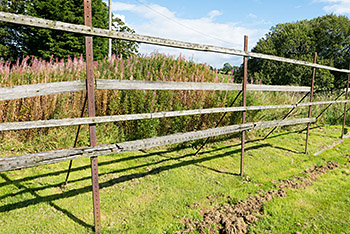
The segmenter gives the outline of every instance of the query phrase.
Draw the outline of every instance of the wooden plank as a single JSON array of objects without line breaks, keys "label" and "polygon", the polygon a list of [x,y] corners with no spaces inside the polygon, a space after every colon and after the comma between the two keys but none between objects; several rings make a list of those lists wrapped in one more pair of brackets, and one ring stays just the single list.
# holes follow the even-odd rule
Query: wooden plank
[{"label": "wooden plank", "polygon": [[150,119],[172,117],[176,117],[190,115],[205,114],[209,114],[227,112],[235,112],[257,110],[277,109],[282,108],[292,108],[297,106],[295,105],[269,105],[265,106],[259,106],[237,107],[214,108],[206,109],[199,109],[178,111],[166,112],[145,113],[141,114],[116,115],[112,116],[101,116],[95,117],[75,118],[57,119],[47,120],[31,121],[21,122],[16,122],[0,123],[0,131],[18,130],[39,128],[58,127],[79,125],[88,124],[93,124],[114,122],[135,120]]},{"label": "wooden plank", "polygon": [[[130,90],[134,89],[139,90],[225,90],[232,91],[241,89],[241,85],[239,84],[216,83],[194,82],[174,82],[152,81],[112,80],[107,80],[97,79],[97,89],[113,89]],[[71,92],[82,91],[86,90],[86,85],[85,81],[76,81],[59,82],[35,84],[0,88],[0,101],[23,98],[47,95]],[[309,87],[295,86],[279,86],[257,85],[248,85],[248,90],[253,91],[284,91],[303,92],[307,92],[311,89]]]},{"label": "wooden plank", "polygon": [[[220,91],[226,90],[228,91],[241,90],[242,86],[241,84],[219,83],[195,82],[182,82],[160,81],[154,81],[132,80],[113,80],[97,79],[96,82],[97,89],[107,89],[130,90],[222,90]],[[263,85],[247,84],[247,91],[274,91],[297,92],[309,92],[311,87],[299,86],[289,86]]]},{"label": "wooden plank", "polygon": [[97,89],[107,89],[130,90],[227,90],[231,91],[236,90],[241,90],[241,84],[216,83],[196,82],[182,82],[160,81],[153,81],[131,80],[111,80],[97,79],[96,81]]},{"label": "wooden plank", "polygon": [[43,19],[39,18],[4,12],[0,12],[0,21],[17,24],[62,31],[71,32],[91,36],[95,36],[125,40],[148,44],[178,48],[217,53],[250,57],[270,60],[312,67],[346,73],[350,73],[350,70],[336,68],[293,59],[285,58],[269,55],[244,51],[209,45],[199,44],[166,39],[162,38],[149,36],[112,31],[105,29],[95,28],[82,25],[72,24],[62,22]]},{"label": "wooden plank", "polygon": [[86,90],[86,85],[85,81],[81,81],[76,81],[57,82],[49,83],[43,83],[39,84],[25,85],[9,87],[0,88],[0,101],[15,99],[31,97],[47,95],[69,92],[83,91]]},{"label": "wooden plank", "polygon": [[208,114],[228,112],[233,112],[250,111],[257,110],[280,109],[286,109],[306,106],[315,105],[322,105],[329,104],[350,102],[350,100],[342,100],[340,101],[328,101],[296,104],[278,105],[251,106],[243,107],[229,107],[217,108],[199,109],[178,111],[162,112],[135,114],[122,115],[104,116],[93,117],[77,118],[56,119],[46,120],[33,121],[19,122],[14,122],[0,123],[0,131],[18,130],[39,128],[58,127],[79,125],[88,124],[94,124],[134,120],[151,119],[172,117],[176,117],[189,115]]},{"label": "wooden plank", "polygon": [[307,106],[318,105],[322,105],[333,104],[346,103],[350,102],[350,100],[339,100],[337,101],[324,101],[316,102],[302,103],[297,105],[298,107]]},{"label": "wooden plank", "polygon": [[120,143],[100,145],[95,147],[90,147],[69,149],[57,150],[53,151],[36,153],[11,157],[0,158],[0,172],[37,166],[47,164],[87,157],[93,157],[105,155],[115,154],[161,146],[178,143],[210,137],[240,132],[244,130],[248,130],[266,128],[277,126],[295,125],[315,122],[316,118],[304,118],[302,119],[292,119],[284,120],[249,123],[242,124],[191,132],[174,134],[166,136],[158,137]]},{"label": "wooden plank", "polygon": [[330,149],[332,149],[338,145],[344,142],[344,140],[350,138],[350,135],[348,134],[344,136],[343,137],[341,140],[336,141],[331,145],[327,146],[323,149],[315,153],[314,152],[314,156],[316,156]]},{"label": "wooden plank", "polygon": [[293,92],[310,92],[310,87],[304,86],[288,86],[270,85],[263,85],[247,84],[247,91],[274,91]]}]

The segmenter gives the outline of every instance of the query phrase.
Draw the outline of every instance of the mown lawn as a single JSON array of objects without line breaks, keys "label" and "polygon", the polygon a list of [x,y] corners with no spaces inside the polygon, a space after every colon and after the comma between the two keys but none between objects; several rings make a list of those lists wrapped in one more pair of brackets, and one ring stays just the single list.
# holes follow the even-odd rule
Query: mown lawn
[{"label": "mown lawn", "polygon": [[[165,147],[142,151],[110,156],[99,157],[99,162],[102,233],[172,233],[182,230],[181,220],[185,217],[200,217],[200,209],[217,205],[226,202],[224,197],[214,202],[209,202],[208,195],[223,194],[237,200],[245,199],[251,194],[256,194],[259,189],[267,190],[273,188],[272,180],[281,180],[298,174],[315,164],[320,165],[327,161],[333,160],[341,163],[339,167],[323,175],[311,186],[304,189],[287,189],[287,197],[275,199],[265,205],[262,218],[250,231],[257,233],[292,233],[298,231],[304,233],[350,233],[350,225],[347,221],[350,214],[350,186],[349,165],[344,164],[349,160],[343,156],[350,154],[350,139],[346,140],[340,145],[317,156],[312,154],[339,140],[341,126],[325,126],[311,130],[309,150],[309,154],[304,155],[305,133],[282,131],[265,140],[256,140],[246,144],[245,171],[245,178],[239,177],[240,143],[237,138],[219,141],[205,148],[198,156],[194,156],[195,149],[189,147],[180,149]],[[0,233],[93,233],[93,222],[89,158],[73,161],[73,168],[68,186],[62,187],[66,174],[67,162],[8,172],[0,173]],[[1,148],[2,156],[11,154],[7,145]],[[266,132],[260,131],[253,134],[263,136]],[[188,208],[198,203],[201,208]]]}]

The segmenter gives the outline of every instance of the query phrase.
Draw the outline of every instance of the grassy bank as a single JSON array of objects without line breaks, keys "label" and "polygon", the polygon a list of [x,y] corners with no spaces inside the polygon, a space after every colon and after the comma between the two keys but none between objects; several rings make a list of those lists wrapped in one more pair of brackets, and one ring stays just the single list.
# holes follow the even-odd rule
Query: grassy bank
[{"label": "grassy bank", "polygon": [[[271,232],[275,233],[312,230],[316,224],[318,233],[349,230],[350,225],[342,219],[350,215],[349,201],[344,194],[350,193],[349,180],[349,165],[344,165],[348,160],[344,155],[349,154],[350,140],[317,156],[311,155],[338,139],[340,132],[340,126],[326,126],[311,130],[309,150],[311,154],[303,155],[305,134],[297,132],[281,132],[267,139],[248,143],[245,161],[245,178],[238,177],[240,150],[239,141],[234,138],[229,140],[217,142],[205,148],[199,156],[193,156],[195,149],[187,148],[179,150],[163,147],[145,151],[103,157],[99,157],[100,186],[102,221],[102,233],[172,233],[184,229],[181,222],[184,217],[201,218],[201,210],[224,204],[247,199],[249,195],[255,194],[261,189],[267,190],[274,187],[272,181],[285,179],[297,175],[316,164],[321,165],[326,161],[334,160],[341,164],[338,168],[325,174],[311,186],[301,190],[293,189],[287,190],[287,197],[273,200],[266,204],[263,217],[251,231],[258,232]],[[0,174],[0,227],[3,233],[92,233],[93,216],[92,211],[90,172],[88,159],[75,160],[70,182],[66,188],[61,186],[65,178],[66,162]],[[9,154],[11,150],[1,147],[1,155]],[[254,133],[250,132],[250,136],[262,135],[267,132]]]}]

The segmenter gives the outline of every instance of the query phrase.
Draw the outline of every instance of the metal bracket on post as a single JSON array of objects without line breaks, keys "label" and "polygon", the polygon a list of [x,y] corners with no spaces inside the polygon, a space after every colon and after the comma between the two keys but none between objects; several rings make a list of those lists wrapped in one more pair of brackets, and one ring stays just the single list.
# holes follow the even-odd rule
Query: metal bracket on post
[{"label": "metal bracket on post", "polygon": [[[247,66],[248,60],[247,56],[244,56],[244,71],[242,85],[242,92],[243,96],[242,101],[242,106],[245,107],[246,107],[246,100],[247,80],[247,71],[248,67]],[[244,171],[244,162],[245,142],[245,131],[242,131],[241,146],[241,153],[240,172],[240,176],[243,177]],[[248,36],[244,36],[244,51],[247,52],[248,50]],[[243,111],[242,114],[242,124],[244,124],[246,120],[246,111]]]},{"label": "metal bracket on post", "polygon": [[[347,103],[345,103],[344,106],[344,114],[342,127],[341,138],[343,138],[344,134],[345,127],[346,115],[347,107]],[[348,100],[349,83],[350,81],[350,74],[348,74],[347,85],[346,89],[346,93],[345,100]],[[349,65],[349,69],[350,71],[350,67]]]},{"label": "metal bracket on post", "polygon": [[[85,36],[86,56],[87,68],[86,72],[87,76],[87,85],[88,107],[88,113],[89,117],[95,117],[95,101],[94,88],[93,65],[93,40],[91,36]],[[100,233],[101,229],[100,201],[99,192],[98,169],[98,162],[97,157],[91,157],[91,164],[92,186],[92,192],[93,204],[94,220],[95,233]],[[91,0],[84,0],[84,11],[85,25],[91,27],[92,25]],[[96,129],[96,124],[90,124],[89,126],[90,146],[92,147],[97,146]]]},{"label": "metal bracket on post", "polygon": [[[313,69],[312,81],[311,86],[310,99],[310,103],[311,103],[313,99],[314,85],[316,70],[315,66]],[[310,123],[308,123],[307,128],[306,139],[305,150],[305,154],[307,153],[308,147],[309,134],[310,128]],[[311,118],[312,105],[309,106],[308,118]],[[316,64],[317,60],[317,52],[315,52],[314,59],[314,64]]]}]

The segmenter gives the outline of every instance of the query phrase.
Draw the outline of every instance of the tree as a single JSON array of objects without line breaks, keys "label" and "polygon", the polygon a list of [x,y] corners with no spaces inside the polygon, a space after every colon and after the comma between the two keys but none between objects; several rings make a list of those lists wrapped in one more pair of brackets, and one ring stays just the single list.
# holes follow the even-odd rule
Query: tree
[{"label": "tree", "polygon": [[[77,56],[84,53],[85,49],[85,41],[83,36],[72,33],[31,27],[23,27],[21,31],[15,31],[20,33],[20,41],[14,41],[15,47],[13,51],[8,53],[12,55],[5,58],[16,58],[15,56],[25,55],[40,57],[44,59],[48,59],[52,56],[65,59],[69,56]],[[53,20],[76,24],[84,24],[84,0],[30,0],[26,1],[8,0],[8,2],[25,2],[22,12],[15,12],[37,17]],[[93,0],[92,5],[93,27],[108,29],[108,9],[105,3],[101,0]],[[99,60],[104,58],[108,53],[108,38],[94,37],[94,59]],[[123,54],[125,55],[137,52],[137,44],[133,42],[125,43],[119,42],[123,48]],[[123,23],[120,28],[126,32],[135,33],[130,29]],[[0,47],[9,47],[11,42],[2,40]],[[7,27],[12,29],[17,27],[8,23]],[[122,23],[119,19],[116,24]]]},{"label": "tree", "polygon": [[[67,58],[67,56],[79,55],[84,53],[85,45],[84,37],[76,34],[59,31],[35,28],[27,28],[25,35],[25,54],[40,57],[44,59],[49,59],[52,55],[61,58]],[[27,8],[28,15],[75,24],[84,24],[84,0],[31,0],[32,3]],[[104,29],[108,28],[108,10],[105,3],[100,0],[92,1],[93,27],[104,28]],[[98,60],[104,58],[108,50],[108,40],[104,38],[94,37],[94,45],[93,49],[94,53],[94,58]]]},{"label": "tree", "polygon": [[223,68],[219,69],[220,71],[226,74],[229,74],[227,73],[232,72],[233,68],[233,67],[230,63],[226,62],[223,66]]},{"label": "tree", "polygon": [[[135,54],[138,53],[138,49],[139,45],[137,43],[129,41],[125,41],[116,39],[112,39],[112,53],[116,54],[125,58],[129,57],[131,54]],[[120,32],[135,33],[135,31],[126,26],[124,22],[120,19],[114,16],[113,21],[113,26],[112,30],[115,30]]]},{"label": "tree", "polygon": [[[16,25],[9,25],[0,21],[0,58],[7,60],[15,60],[16,58],[21,56],[21,49],[23,46],[23,39],[24,39],[22,34],[24,27]],[[23,14],[25,11],[25,7],[26,1],[16,0],[4,0],[0,2],[0,11],[8,12],[12,13]]]},{"label": "tree", "polygon": [[[346,17],[331,14],[313,19],[300,21],[293,23],[279,24],[271,28],[271,31],[263,38],[259,40],[257,44],[252,50],[253,52],[262,53],[306,61],[313,62],[314,52],[318,52],[318,56],[317,63],[325,65],[334,66],[338,68],[347,68],[350,61],[350,20]],[[254,58],[251,58],[248,63],[249,72],[254,78],[261,79],[266,84],[301,85],[310,85],[312,76],[312,68],[296,65]],[[322,89],[342,88],[345,83],[346,75],[321,69],[317,69],[316,75],[315,88]]]}]

